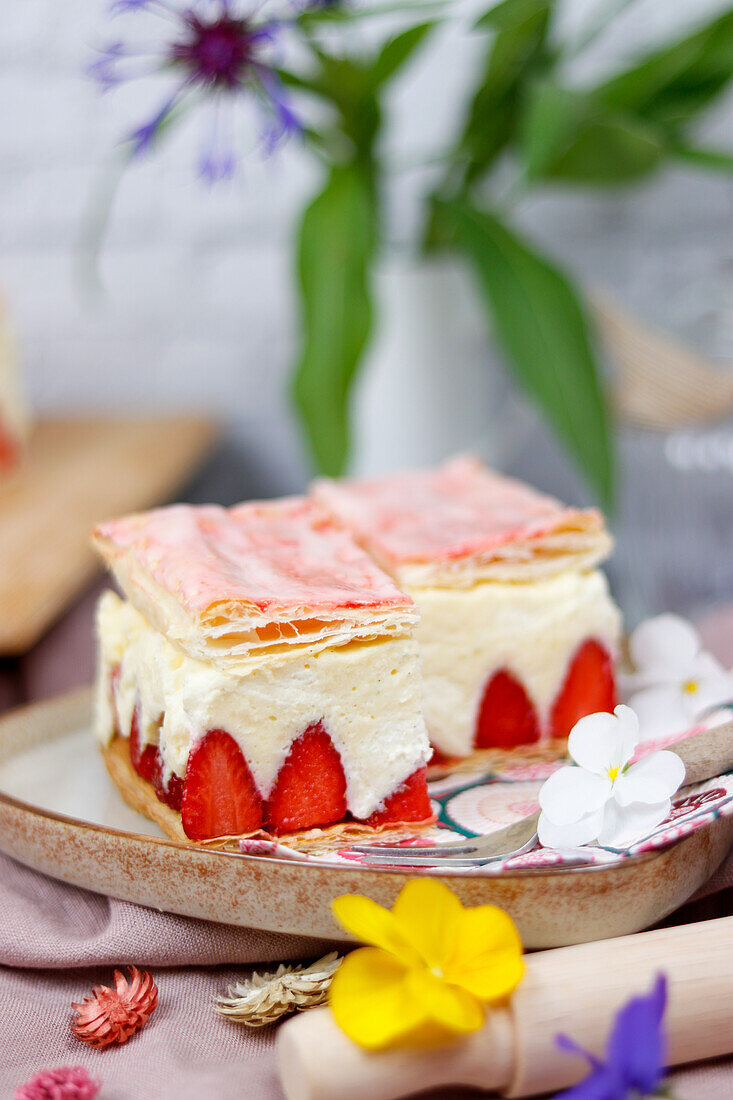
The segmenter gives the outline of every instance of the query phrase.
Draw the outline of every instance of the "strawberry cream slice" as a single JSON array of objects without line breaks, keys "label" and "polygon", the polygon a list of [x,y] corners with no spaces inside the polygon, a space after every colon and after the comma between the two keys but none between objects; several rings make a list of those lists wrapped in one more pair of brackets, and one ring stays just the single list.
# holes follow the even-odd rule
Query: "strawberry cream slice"
[{"label": "strawberry cream slice", "polygon": [[421,710],[420,654],[411,632],[418,615],[414,604],[333,519],[316,503],[297,498],[232,508],[176,506],[104,524],[94,536],[126,599],[107,591],[100,600],[97,616],[99,651],[96,731],[104,747],[117,738],[126,739],[130,769],[160,801],[178,814],[185,835],[194,842],[243,835],[263,829],[278,836],[354,820],[379,826],[431,819],[425,767],[431,751]]},{"label": "strawberry cream slice", "polygon": [[508,749],[567,735],[577,718],[596,710],[611,709],[615,695],[613,673],[621,626],[620,614],[597,565],[609,554],[612,544],[599,510],[570,508],[526,485],[490,471],[474,458],[458,457],[433,470],[412,471],[367,480],[315,482],[312,493],[414,600],[421,614],[415,633],[422,654],[425,718],[438,760],[465,757],[476,748]]}]

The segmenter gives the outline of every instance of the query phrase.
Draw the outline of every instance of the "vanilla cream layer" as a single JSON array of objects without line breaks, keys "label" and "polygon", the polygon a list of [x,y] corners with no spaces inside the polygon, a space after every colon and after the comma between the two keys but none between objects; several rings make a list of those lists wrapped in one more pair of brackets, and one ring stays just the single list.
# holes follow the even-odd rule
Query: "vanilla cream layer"
[{"label": "vanilla cream layer", "polygon": [[424,689],[424,715],[432,742],[446,755],[466,756],[472,751],[478,713],[485,686],[493,673],[505,668],[520,681],[536,708],[542,731],[546,731],[552,704],[561,686],[574,651],[586,639],[595,638],[615,655],[621,631],[621,614],[611,598],[605,576],[598,570],[581,573],[573,571],[529,583],[483,582],[467,590],[454,588],[407,588],[420,610],[421,620],[414,634],[421,648]]},{"label": "vanilla cream layer", "polygon": [[[100,648],[97,693],[96,733],[104,744],[112,738],[116,724],[123,734],[128,734],[136,704],[142,742],[159,744],[166,771],[183,777],[192,745],[210,729],[225,729],[239,744],[263,799],[269,795],[292,744],[310,725],[322,721],[340,756],[347,781],[347,807],[356,818],[367,818],[429,757],[430,749],[421,710],[420,658],[417,643],[408,638],[342,646],[271,667],[259,667],[239,677],[183,654],[148,624],[140,612],[111,592],[106,592],[98,604],[97,625]],[[110,672],[119,665],[120,674],[113,700],[110,685]]]}]

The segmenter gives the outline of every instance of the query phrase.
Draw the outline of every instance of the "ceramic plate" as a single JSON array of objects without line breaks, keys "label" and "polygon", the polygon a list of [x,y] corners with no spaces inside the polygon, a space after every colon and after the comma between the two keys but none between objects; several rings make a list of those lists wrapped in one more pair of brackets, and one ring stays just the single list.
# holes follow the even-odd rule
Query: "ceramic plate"
[{"label": "ceramic plate", "polygon": [[[188,846],[167,839],[153,825],[126,806],[109,779],[90,732],[90,692],[86,690],[18,710],[0,720],[0,850],[38,870],[87,889],[167,911],[237,925],[331,939],[346,938],[330,916],[330,900],[344,892],[364,893],[389,906],[409,876],[402,871],[367,868],[344,852],[336,859],[290,859],[242,853],[226,853]],[[496,869],[491,874],[461,873],[445,876],[465,904],[497,903],[512,914],[528,948],[558,946],[629,933],[653,924],[685,901],[717,868],[733,842],[733,776],[687,790],[676,807],[676,817],[629,853],[604,852],[589,864],[566,863],[555,853]],[[519,778],[496,785],[492,799],[474,783],[444,781],[435,788],[441,815],[471,826],[524,811],[534,792]]]}]

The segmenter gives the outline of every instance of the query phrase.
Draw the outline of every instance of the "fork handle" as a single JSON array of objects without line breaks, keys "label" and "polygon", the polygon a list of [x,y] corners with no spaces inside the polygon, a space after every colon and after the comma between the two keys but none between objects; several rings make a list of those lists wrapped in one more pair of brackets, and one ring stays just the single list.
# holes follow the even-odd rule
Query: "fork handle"
[{"label": "fork handle", "polygon": [[401,1049],[372,1054],[353,1044],[338,1028],[329,1009],[314,1009],[287,1022],[279,1032],[278,1053],[282,1084],[288,1100],[390,1100],[436,1087],[464,1085],[519,1099],[568,1087],[589,1071],[584,1060],[557,1049],[554,1037],[562,1031],[602,1058],[613,1015],[629,997],[647,992],[660,971],[667,975],[669,996],[665,1020],[669,1066],[733,1052],[733,916],[721,919],[527,955],[525,976],[508,1006],[489,1011],[483,1029],[442,1049]]}]

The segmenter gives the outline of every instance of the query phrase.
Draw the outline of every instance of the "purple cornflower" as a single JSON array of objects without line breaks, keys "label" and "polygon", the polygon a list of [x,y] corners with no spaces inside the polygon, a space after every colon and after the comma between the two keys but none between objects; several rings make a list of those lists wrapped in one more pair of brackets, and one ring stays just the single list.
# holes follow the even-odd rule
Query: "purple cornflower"
[{"label": "purple cornflower", "polygon": [[557,1096],[555,1100],[628,1100],[633,1096],[650,1096],[659,1088],[665,1072],[665,1043],[662,1025],[667,996],[666,978],[660,974],[650,994],[629,1000],[617,1013],[608,1041],[605,1062],[586,1051],[567,1036],[557,1035],[556,1043],[562,1050],[582,1055],[590,1063],[591,1072],[585,1079]]},{"label": "purple cornflower", "polygon": [[139,47],[119,39],[100,51],[87,72],[106,90],[133,79],[156,76],[168,80],[167,93],[150,117],[127,134],[133,156],[149,150],[164,127],[184,107],[199,101],[208,105],[198,166],[199,174],[211,183],[232,176],[236,167],[235,116],[240,106],[255,107],[259,120],[260,142],[269,154],[281,140],[301,129],[276,70],[276,53],[283,32],[293,18],[262,18],[260,7],[246,12],[236,0],[129,0],[111,0],[112,15],[141,14],[155,18],[159,31],[158,38]]}]

